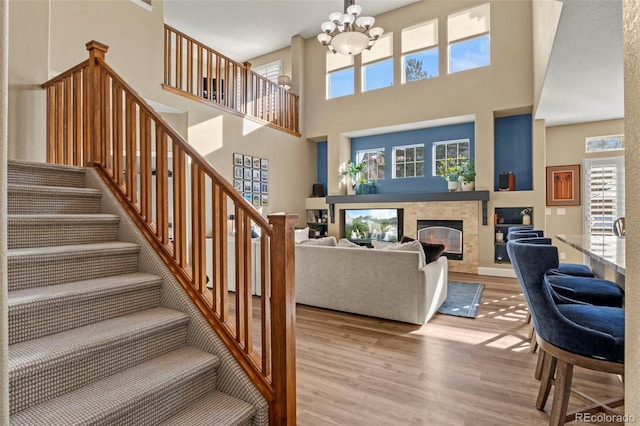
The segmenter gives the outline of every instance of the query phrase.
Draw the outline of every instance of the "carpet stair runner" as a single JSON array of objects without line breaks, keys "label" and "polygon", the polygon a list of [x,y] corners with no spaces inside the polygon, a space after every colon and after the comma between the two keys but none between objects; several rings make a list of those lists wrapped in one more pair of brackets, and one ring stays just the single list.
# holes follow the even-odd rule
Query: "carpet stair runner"
[{"label": "carpet stair runner", "polygon": [[84,187],[85,172],[83,168],[11,161],[8,165],[8,208],[9,368],[11,425],[198,425],[250,425],[255,413],[255,406],[216,390],[217,371],[220,361],[218,356],[187,345],[187,329],[190,319],[187,314],[161,306],[162,277],[138,271],[138,245],[117,240],[119,216],[100,213],[101,191]]}]

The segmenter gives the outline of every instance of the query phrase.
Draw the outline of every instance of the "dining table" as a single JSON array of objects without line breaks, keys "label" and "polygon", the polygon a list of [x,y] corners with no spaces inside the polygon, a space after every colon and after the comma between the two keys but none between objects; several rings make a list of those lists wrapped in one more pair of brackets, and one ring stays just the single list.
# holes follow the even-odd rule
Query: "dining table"
[{"label": "dining table", "polygon": [[625,283],[625,239],[614,236],[567,234],[556,234],[555,237],[560,241],[581,252],[585,255],[586,261],[593,271],[596,277],[610,280],[616,282],[623,290]]}]

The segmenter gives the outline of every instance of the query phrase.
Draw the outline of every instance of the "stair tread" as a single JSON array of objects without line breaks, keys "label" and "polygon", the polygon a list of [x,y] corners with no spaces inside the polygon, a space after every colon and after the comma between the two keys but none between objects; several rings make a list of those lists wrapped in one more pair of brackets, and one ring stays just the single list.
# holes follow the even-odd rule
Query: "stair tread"
[{"label": "stair tread", "polygon": [[193,347],[183,347],[140,364],[71,392],[41,403],[12,415],[10,419],[12,424],[48,425],[53,424],[87,424],[110,414],[125,410],[137,401],[148,398],[156,392],[167,387],[178,386],[182,383],[199,376],[205,371],[217,368],[219,364],[219,357]]},{"label": "stair tread", "polygon": [[119,222],[121,218],[117,215],[96,213],[97,214],[66,214],[8,214],[7,218],[10,223],[31,222],[74,222],[78,221],[85,222]]},{"label": "stair tread", "polygon": [[85,168],[80,166],[66,165],[47,163],[36,162],[21,160],[17,160],[14,159],[6,161],[8,166],[16,166],[57,171],[61,171],[74,172],[80,174],[85,174]]},{"label": "stair tread", "polygon": [[102,195],[102,191],[98,189],[78,187],[34,185],[24,184],[16,184],[8,183],[7,188],[8,192],[15,192],[24,191],[46,193],[54,193],[80,195],[99,197]]},{"label": "stair tread", "polygon": [[92,294],[115,290],[119,288],[128,289],[133,289],[150,285],[156,285],[162,282],[162,278],[156,275],[144,273],[136,272],[135,273],[125,274],[79,281],[43,287],[39,287],[19,290],[8,291],[8,301],[9,309],[14,309],[28,306],[38,303],[49,303],[56,300],[88,294]]},{"label": "stair tread", "polygon": [[139,250],[139,245],[132,243],[117,241],[112,242],[108,242],[88,244],[82,244],[59,246],[33,247],[27,248],[11,249],[7,250],[7,256],[8,260],[29,256],[54,256],[67,257],[75,255],[78,256],[90,256],[106,252],[123,250],[124,251],[135,251]]},{"label": "stair tread", "polygon": [[176,415],[161,423],[160,426],[199,426],[208,424],[217,426],[242,424],[252,418],[255,414],[255,409],[251,404],[219,391],[210,393],[194,402]]},{"label": "stair tread", "polygon": [[11,375],[27,374],[28,368],[45,364],[49,365],[67,360],[74,354],[81,356],[91,350],[100,350],[111,345],[116,341],[124,341],[137,338],[153,330],[161,329],[176,324],[186,324],[189,320],[189,316],[179,311],[161,307],[157,307],[110,319],[54,334],[9,345],[9,370]]}]

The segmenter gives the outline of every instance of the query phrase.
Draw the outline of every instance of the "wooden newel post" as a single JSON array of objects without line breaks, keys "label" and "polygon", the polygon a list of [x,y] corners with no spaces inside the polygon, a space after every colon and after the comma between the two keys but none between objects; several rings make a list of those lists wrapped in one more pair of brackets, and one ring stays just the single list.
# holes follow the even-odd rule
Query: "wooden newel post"
[{"label": "wooden newel post", "polygon": [[242,113],[246,114],[250,114],[251,108],[249,108],[249,104],[252,99],[251,78],[251,63],[247,61],[243,63],[244,68],[243,69],[244,90],[242,91],[244,98],[241,104]]},{"label": "wooden newel post", "polygon": [[85,120],[84,156],[83,160],[85,167],[95,163],[99,163],[104,160],[100,158],[102,129],[101,116],[102,94],[100,82],[100,71],[97,59],[104,61],[108,46],[94,40],[86,43],[86,47],[89,52],[89,61],[87,73],[87,78],[85,82],[86,97]]},{"label": "wooden newel post", "polygon": [[269,215],[268,219],[273,228],[273,235],[271,243],[271,281],[272,363],[272,379],[275,395],[275,401],[270,408],[270,425],[296,425],[296,360],[295,317],[296,308],[295,299],[295,242],[294,231],[298,216],[294,214],[283,215]]}]

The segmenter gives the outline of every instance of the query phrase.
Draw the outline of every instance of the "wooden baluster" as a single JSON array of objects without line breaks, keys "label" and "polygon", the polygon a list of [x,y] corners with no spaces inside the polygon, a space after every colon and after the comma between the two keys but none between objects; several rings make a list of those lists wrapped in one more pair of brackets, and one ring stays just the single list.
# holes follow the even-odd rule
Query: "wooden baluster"
[{"label": "wooden baluster", "polygon": [[112,113],[112,107],[111,102],[112,98],[111,93],[111,78],[103,72],[102,75],[101,82],[102,88],[103,110],[103,138],[102,149],[100,150],[98,162],[106,167],[109,161],[111,144],[111,132],[113,124],[111,115]]},{"label": "wooden baluster", "polygon": [[238,211],[237,221],[239,229],[236,232],[236,242],[235,246],[236,254],[236,340],[244,347],[245,353],[251,353],[252,349],[252,334],[251,336],[252,324],[251,318],[252,310],[252,285],[250,272],[251,270],[251,220],[242,209]]},{"label": "wooden baluster", "polygon": [[171,86],[171,47],[172,33],[169,28],[165,25],[164,32],[164,83]]},{"label": "wooden baluster", "polygon": [[156,231],[159,241],[166,247],[169,241],[168,230],[168,170],[167,147],[167,135],[163,128],[156,121],[156,224],[157,228]]},{"label": "wooden baluster", "polygon": [[228,290],[227,265],[228,257],[227,252],[228,248],[227,243],[227,228],[226,217],[227,213],[226,196],[219,184],[214,179],[212,182],[212,205],[213,263],[214,303],[214,311],[218,314],[221,321],[226,322],[228,318]]},{"label": "wooden baluster", "polygon": [[69,165],[73,165],[73,125],[72,102],[72,91],[73,87],[72,82],[72,77],[70,76],[64,79],[64,87],[63,118],[64,150],[64,164]]},{"label": "wooden baluster", "polygon": [[151,147],[150,118],[146,111],[141,110],[140,129],[140,211],[143,218],[147,224],[152,223],[152,196],[151,173]]},{"label": "wooden baluster", "polygon": [[207,100],[213,100],[213,59],[214,57],[211,51],[207,50],[207,59],[208,57],[207,64]]},{"label": "wooden baluster", "polygon": [[58,164],[64,164],[64,131],[63,127],[64,115],[63,105],[64,87],[64,81],[59,81],[56,85],[56,96],[55,100],[56,106],[56,161],[54,161]]},{"label": "wooden baluster", "polygon": [[251,76],[251,63],[247,61],[243,63],[244,68],[243,69],[241,91],[242,100],[241,103],[241,112],[245,114],[250,114],[249,102],[251,98],[250,87],[249,83]]},{"label": "wooden baluster", "polygon": [[299,215],[286,215],[269,215],[268,219],[273,228],[273,235],[271,243],[271,299],[272,355],[272,381],[276,403],[269,409],[270,419],[270,424],[285,425],[296,425],[296,369],[295,352],[296,348],[295,331],[295,259],[294,230]]},{"label": "wooden baluster", "polygon": [[47,136],[47,140],[46,159],[47,163],[55,163],[55,125],[57,121],[55,115],[55,86],[53,85],[46,88],[47,100],[46,126]]},{"label": "wooden baluster", "polygon": [[126,158],[126,187],[127,197],[133,205],[137,203],[137,169],[136,165],[137,161],[136,142],[136,130],[137,126],[136,113],[136,106],[130,96],[127,94],[125,98],[126,110]]},{"label": "wooden baluster", "polygon": [[260,270],[261,306],[262,348],[262,374],[266,377],[271,376],[271,303],[271,291],[270,278],[271,274],[270,269],[270,240],[263,230],[261,237],[260,248]]},{"label": "wooden baluster", "polygon": [[192,256],[193,278],[194,283],[199,292],[202,293],[205,287],[206,281],[206,259],[205,261],[206,254],[205,237],[206,232],[205,209],[205,175],[197,163],[192,163],[191,177],[192,181],[191,188],[192,214]]},{"label": "wooden baluster", "polygon": [[191,94],[194,94],[193,83],[193,42],[187,38],[186,45],[187,50],[186,55],[186,76],[187,82],[186,80],[187,87],[186,91]]},{"label": "wooden baluster", "polygon": [[183,90],[183,79],[182,74],[183,60],[182,55],[183,37],[180,35],[176,35],[176,83],[175,87],[179,89]]},{"label": "wooden baluster", "polygon": [[216,94],[216,98],[215,101],[220,104],[221,104],[221,80],[221,64],[222,58],[221,60],[220,56],[216,55],[216,61],[215,84],[215,89],[214,93]]},{"label": "wooden baluster", "polygon": [[113,177],[117,185],[121,188],[123,181],[123,108],[122,101],[123,93],[122,88],[116,81],[114,84],[112,95],[114,129],[113,140]]},{"label": "wooden baluster", "polygon": [[187,263],[186,249],[187,243],[186,220],[186,159],[184,150],[179,145],[174,143],[173,148],[173,206],[174,210],[172,226],[173,230],[174,258],[180,266],[184,268]]},{"label": "wooden baluster", "polygon": [[73,75],[73,89],[72,87],[73,98],[72,102],[73,108],[72,157],[72,164],[77,165],[82,165],[82,130],[83,126],[82,119],[82,110],[83,106],[82,101],[82,89],[81,91],[83,74],[82,70],[78,70]]},{"label": "wooden baluster", "polygon": [[203,70],[204,66],[203,59],[203,50],[201,45],[197,45],[197,82],[196,80],[197,91],[196,96],[202,97],[204,89],[203,84]]}]

